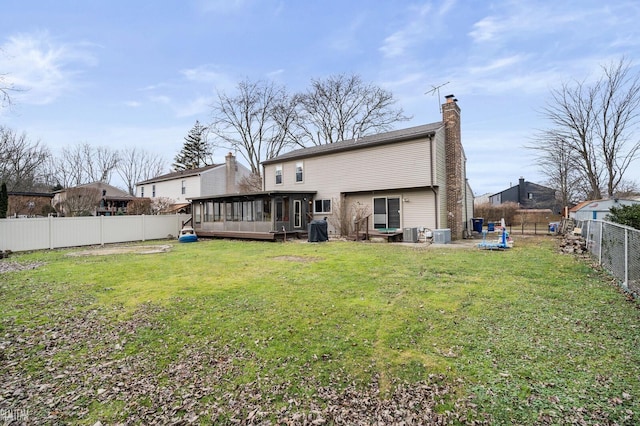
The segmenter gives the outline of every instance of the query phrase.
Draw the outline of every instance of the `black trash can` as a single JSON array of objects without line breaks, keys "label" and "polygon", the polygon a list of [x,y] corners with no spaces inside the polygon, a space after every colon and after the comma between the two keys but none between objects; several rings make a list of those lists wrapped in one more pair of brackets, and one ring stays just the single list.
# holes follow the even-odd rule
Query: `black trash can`
[{"label": "black trash can", "polygon": [[308,232],[308,242],[323,242],[328,241],[328,225],[326,220],[314,220],[310,222]]},{"label": "black trash can", "polygon": [[475,232],[482,233],[483,225],[483,218],[472,218],[473,229]]}]

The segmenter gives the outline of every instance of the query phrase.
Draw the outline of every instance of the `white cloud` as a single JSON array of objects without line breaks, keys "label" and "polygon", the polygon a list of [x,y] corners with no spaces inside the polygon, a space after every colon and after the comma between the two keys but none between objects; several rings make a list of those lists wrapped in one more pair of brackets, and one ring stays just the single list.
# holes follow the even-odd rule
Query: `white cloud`
[{"label": "white cloud", "polygon": [[206,97],[202,96],[194,99],[190,101],[186,104],[176,108],[176,116],[180,118],[187,117],[196,116],[200,116],[205,115],[210,112],[213,101],[213,97]]},{"label": "white cloud", "polygon": [[231,13],[236,12],[242,10],[245,6],[249,4],[249,0],[198,0],[197,3],[198,7],[204,12],[211,13]]},{"label": "white cloud", "polygon": [[473,74],[481,74],[488,73],[496,71],[501,71],[508,67],[522,63],[526,58],[522,55],[514,55],[508,57],[498,58],[491,61],[490,63],[479,66],[473,66],[469,68],[469,72]]},{"label": "white cloud", "polygon": [[46,31],[32,34],[20,34],[9,37],[0,47],[3,53],[0,57],[0,69],[7,72],[6,80],[24,91],[16,95],[20,102],[34,104],[47,104],[52,102],[69,91],[77,88],[80,83],[79,74],[88,67],[95,66],[97,62],[95,56],[89,51],[87,43],[63,43],[53,39]]},{"label": "white cloud", "polygon": [[149,98],[152,102],[165,105],[169,105],[171,103],[171,99],[169,96],[163,95],[153,95],[149,97]]},{"label": "white cloud", "polygon": [[[426,4],[419,8],[411,8],[408,12],[409,20],[403,24],[402,29],[397,31],[385,38],[383,44],[379,49],[385,57],[390,58],[401,56],[408,50],[410,46],[420,41],[433,32],[434,22],[427,26],[426,19],[430,16],[431,8],[431,4]],[[448,8],[444,7],[438,16],[442,18],[442,13],[446,13]]]},{"label": "white cloud", "polygon": [[188,80],[197,82],[214,83],[222,79],[227,78],[217,70],[217,67],[210,65],[202,65],[195,68],[184,69],[179,72]]}]

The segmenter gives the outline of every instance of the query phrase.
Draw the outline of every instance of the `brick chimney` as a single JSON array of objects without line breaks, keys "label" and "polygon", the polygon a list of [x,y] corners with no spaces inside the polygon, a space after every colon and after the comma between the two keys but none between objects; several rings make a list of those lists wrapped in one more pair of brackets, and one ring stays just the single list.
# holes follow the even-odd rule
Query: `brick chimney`
[{"label": "brick chimney", "polygon": [[460,109],[454,95],[447,95],[445,103],[442,106],[442,118],[445,128],[445,147],[446,185],[447,226],[451,231],[451,239],[462,239],[464,226],[463,205],[464,194],[466,189],[465,185],[463,169],[463,151],[461,141],[461,132]]},{"label": "brick chimney", "polygon": [[226,184],[225,193],[229,194],[238,192],[236,183],[236,179],[237,165],[235,156],[230,152],[225,156],[225,173]]},{"label": "brick chimney", "polygon": [[518,188],[518,202],[520,206],[525,207],[527,205],[528,201],[526,187],[526,185],[524,177],[520,177],[519,179]]}]

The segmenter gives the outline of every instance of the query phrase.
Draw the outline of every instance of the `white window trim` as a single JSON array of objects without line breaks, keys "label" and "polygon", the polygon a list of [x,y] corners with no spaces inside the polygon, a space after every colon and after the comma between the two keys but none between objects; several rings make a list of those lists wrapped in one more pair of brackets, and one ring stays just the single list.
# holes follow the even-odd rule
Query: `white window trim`
[{"label": "white window trim", "polygon": [[[304,162],[300,161],[295,163],[295,183],[304,183]],[[301,172],[300,171],[302,179],[300,180],[298,180],[298,166],[300,166]]]},{"label": "white window trim", "polygon": [[[322,199],[318,199],[314,200],[313,206],[314,214],[331,214],[332,212],[333,204],[331,199],[328,199],[324,198]],[[317,211],[316,208],[316,202],[318,202],[319,201],[329,201],[330,203],[330,207],[329,211]],[[324,205],[324,203],[321,204]]]}]

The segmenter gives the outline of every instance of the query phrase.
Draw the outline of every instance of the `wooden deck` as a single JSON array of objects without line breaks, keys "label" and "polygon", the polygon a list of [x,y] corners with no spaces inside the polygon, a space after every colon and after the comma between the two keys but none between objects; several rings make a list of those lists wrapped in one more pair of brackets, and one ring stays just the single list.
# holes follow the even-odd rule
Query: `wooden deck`
[{"label": "wooden deck", "polygon": [[[376,238],[382,238],[386,239],[389,243],[393,242],[396,243],[402,240],[402,236],[403,234],[401,229],[398,230],[382,232],[375,230],[369,230],[368,235],[369,239]],[[361,231],[360,236],[363,236]]]},{"label": "wooden deck", "polygon": [[303,238],[306,239],[308,235],[306,231],[276,232],[258,232],[236,231],[197,231],[198,237],[209,238],[219,238],[242,239],[253,240],[276,241],[284,241],[287,239],[299,239]]}]

